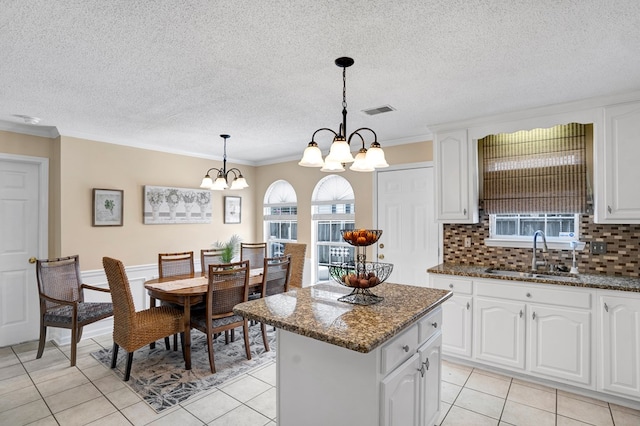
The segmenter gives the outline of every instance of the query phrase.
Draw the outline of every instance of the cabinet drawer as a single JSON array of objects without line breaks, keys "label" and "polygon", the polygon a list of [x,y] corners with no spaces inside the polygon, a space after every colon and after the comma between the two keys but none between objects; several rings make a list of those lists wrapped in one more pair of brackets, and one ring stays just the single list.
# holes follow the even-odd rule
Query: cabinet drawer
[{"label": "cabinet drawer", "polygon": [[419,341],[418,346],[425,342],[429,339],[436,333],[441,330],[442,324],[442,308],[438,307],[435,311],[431,312],[418,322],[419,332]]},{"label": "cabinet drawer", "polygon": [[417,351],[419,330],[418,324],[414,324],[407,330],[384,345],[381,349],[381,372],[384,376],[414,354]]},{"label": "cabinet drawer", "polygon": [[449,276],[443,275],[441,276],[432,276],[432,287],[437,289],[448,290],[453,291],[454,294],[472,294],[472,281],[470,280],[456,278],[452,278]]},{"label": "cabinet drawer", "polygon": [[486,282],[476,282],[476,292],[478,296],[483,296],[521,301],[587,309],[590,309],[592,305],[592,296],[591,291],[577,287],[573,287],[565,289],[557,288],[562,286],[556,286],[551,284],[547,285],[534,286],[515,281],[509,281],[504,283]]}]

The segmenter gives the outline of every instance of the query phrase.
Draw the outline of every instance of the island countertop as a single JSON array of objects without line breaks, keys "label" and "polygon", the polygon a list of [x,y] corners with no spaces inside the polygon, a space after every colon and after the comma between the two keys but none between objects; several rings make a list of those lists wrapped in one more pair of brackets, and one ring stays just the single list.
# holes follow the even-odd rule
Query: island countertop
[{"label": "island countertop", "polygon": [[400,332],[446,300],[453,294],[449,291],[391,283],[383,283],[371,289],[373,293],[384,298],[382,302],[367,306],[356,305],[338,301],[338,298],[350,293],[351,289],[333,284],[320,284],[295,290],[240,304],[234,308],[234,312],[251,320],[255,320],[291,332],[362,353],[368,353]]}]

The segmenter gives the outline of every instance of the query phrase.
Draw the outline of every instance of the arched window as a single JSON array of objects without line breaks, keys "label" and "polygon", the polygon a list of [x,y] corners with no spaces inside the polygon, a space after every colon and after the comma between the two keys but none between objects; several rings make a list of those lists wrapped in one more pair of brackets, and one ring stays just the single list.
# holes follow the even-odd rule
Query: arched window
[{"label": "arched window", "polygon": [[354,259],[354,248],[342,240],[340,229],[353,229],[355,220],[355,198],[353,190],[349,182],[341,176],[331,175],[324,178],[316,185],[312,197],[312,216],[314,233],[313,238],[315,249],[314,257],[316,266],[315,271],[316,282],[329,281],[328,265],[335,263],[341,263],[350,261]]},{"label": "arched window", "polygon": [[297,240],[297,199],[295,191],[291,184],[284,180],[278,180],[270,185],[266,192],[263,203],[264,213],[264,229],[265,239],[268,243],[268,256],[276,256],[283,255],[284,243]]}]

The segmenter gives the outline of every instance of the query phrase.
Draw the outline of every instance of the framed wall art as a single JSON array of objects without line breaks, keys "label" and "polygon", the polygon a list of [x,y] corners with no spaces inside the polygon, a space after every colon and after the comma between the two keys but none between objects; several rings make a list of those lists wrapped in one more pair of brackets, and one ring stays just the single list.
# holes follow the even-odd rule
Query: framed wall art
[{"label": "framed wall art", "polygon": [[143,220],[144,224],[178,224],[201,223],[211,223],[212,216],[211,195],[211,191],[199,189],[167,187],[151,186],[144,186],[144,197]]},{"label": "framed wall art", "polygon": [[224,224],[237,224],[241,223],[241,197],[237,196],[224,196]]},{"label": "framed wall art", "polygon": [[123,190],[107,189],[103,189],[93,188],[93,199],[92,226],[123,226]]}]

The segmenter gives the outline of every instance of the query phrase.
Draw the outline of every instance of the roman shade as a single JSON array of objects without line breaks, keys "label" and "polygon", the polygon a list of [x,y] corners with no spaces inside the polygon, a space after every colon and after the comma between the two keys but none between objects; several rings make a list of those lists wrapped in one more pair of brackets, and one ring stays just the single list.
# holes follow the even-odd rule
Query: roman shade
[{"label": "roman shade", "polygon": [[507,134],[489,135],[479,141],[480,156],[482,160],[483,174],[483,199],[485,212],[491,214],[514,213],[582,213],[587,211],[587,187],[586,142],[585,124],[571,123],[547,129],[537,129]]}]

